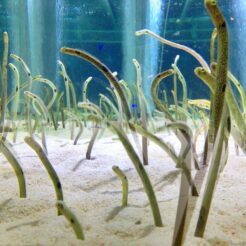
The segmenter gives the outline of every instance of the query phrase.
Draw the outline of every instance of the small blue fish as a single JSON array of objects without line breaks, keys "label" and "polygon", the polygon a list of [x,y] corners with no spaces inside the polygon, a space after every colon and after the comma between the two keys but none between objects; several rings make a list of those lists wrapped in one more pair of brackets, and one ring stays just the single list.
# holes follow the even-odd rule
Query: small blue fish
[{"label": "small blue fish", "polygon": [[101,44],[98,44],[97,48],[99,49],[97,50],[102,50],[104,48],[104,44],[100,43]]},{"label": "small blue fish", "polygon": [[137,104],[132,104],[131,107],[133,108],[137,108]]}]

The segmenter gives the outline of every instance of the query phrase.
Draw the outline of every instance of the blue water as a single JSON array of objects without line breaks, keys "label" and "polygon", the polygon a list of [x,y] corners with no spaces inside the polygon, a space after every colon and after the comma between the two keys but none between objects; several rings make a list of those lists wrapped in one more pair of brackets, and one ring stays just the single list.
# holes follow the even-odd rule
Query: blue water
[{"label": "blue water", "polygon": [[[81,91],[83,83],[90,75],[94,78],[88,89],[90,100],[97,101],[99,92],[107,94],[106,87],[108,83],[104,76],[88,63],[77,58],[61,54],[59,50],[63,46],[71,47],[85,50],[92,54],[102,61],[113,71],[117,71],[119,79],[125,78],[131,87],[135,82],[135,71],[131,58],[136,58],[142,66],[143,85],[146,96],[149,100],[149,89],[152,78],[158,72],[168,69],[173,62],[176,55],[180,55],[178,66],[186,79],[188,87],[188,97],[193,99],[198,98],[209,98],[209,92],[206,86],[194,76],[193,69],[199,65],[195,59],[185,52],[167,46],[163,46],[157,41],[147,36],[137,37],[133,36],[135,31],[147,27],[168,39],[188,46],[196,50],[209,62],[209,53],[210,37],[213,27],[209,16],[202,1],[190,0],[177,0],[173,1],[165,0],[144,1],[140,0],[131,0],[126,4],[127,0],[72,0],[58,0],[54,1],[46,0],[0,0],[0,33],[8,31],[10,39],[10,51],[22,57],[30,67],[33,75],[41,74],[45,77],[55,82],[59,90],[64,90],[64,82],[59,73],[59,68],[57,64],[57,59],[62,60],[66,67],[68,73],[74,84],[78,100],[82,98]],[[245,86],[246,74],[243,61],[246,54],[246,46],[245,41],[246,31],[242,29],[245,22],[246,0],[241,0],[220,0],[219,3],[228,23],[230,35],[230,68],[235,75]],[[161,89],[166,89],[171,99],[172,80],[167,80],[163,84]],[[2,55],[2,35],[0,41],[0,49]],[[11,91],[11,75],[8,89]],[[182,86],[178,84],[178,91]],[[22,74],[23,83],[25,79]]]}]

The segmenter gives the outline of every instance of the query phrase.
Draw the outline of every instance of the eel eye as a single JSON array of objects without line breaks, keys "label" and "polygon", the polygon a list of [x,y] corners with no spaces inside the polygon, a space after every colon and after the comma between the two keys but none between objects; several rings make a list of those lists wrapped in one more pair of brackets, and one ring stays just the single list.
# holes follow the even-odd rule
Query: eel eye
[{"label": "eel eye", "polygon": [[210,4],[214,6],[217,5],[217,0],[211,0],[210,3]]}]

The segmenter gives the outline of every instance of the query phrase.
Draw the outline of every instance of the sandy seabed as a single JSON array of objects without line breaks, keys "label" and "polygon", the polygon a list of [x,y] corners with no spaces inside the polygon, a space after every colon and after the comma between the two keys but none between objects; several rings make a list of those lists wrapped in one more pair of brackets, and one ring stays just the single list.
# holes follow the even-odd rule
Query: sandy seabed
[{"label": "sandy seabed", "polygon": [[[88,138],[82,137],[76,146],[72,141],[68,140],[67,135],[61,131],[47,136],[48,156],[54,167],[61,181],[66,205],[76,214],[83,227],[85,237],[85,241],[77,240],[72,228],[64,216],[57,216],[54,187],[46,171],[36,155],[23,141],[24,133],[20,134],[14,149],[23,168],[26,180],[27,190],[27,198],[19,198],[17,180],[12,168],[1,154],[0,161],[0,246],[15,245],[25,246],[34,245],[64,245],[75,246],[79,245],[98,246],[120,245],[145,246],[167,246],[171,245],[179,192],[180,172],[165,152],[151,142],[149,146],[149,164],[146,168],[156,193],[160,208],[164,226],[160,228],[153,226],[153,218],[147,198],[139,178],[121,143],[115,137],[109,136],[99,139],[94,146],[92,153],[93,160],[86,160],[85,155],[88,143]],[[233,141],[231,139],[229,159],[226,167],[220,175],[209,216],[204,239],[200,239],[193,236],[201,201],[201,197],[198,201],[185,242],[185,246],[225,245],[246,246],[246,157],[242,155],[236,156]],[[127,175],[129,182],[129,206],[121,210],[121,183],[112,170],[112,165],[118,165]],[[174,145],[175,149],[179,150],[179,143],[172,134],[163,133],[159,135]],[[198,141],[198,149],[202,146],[203,140]]]}]

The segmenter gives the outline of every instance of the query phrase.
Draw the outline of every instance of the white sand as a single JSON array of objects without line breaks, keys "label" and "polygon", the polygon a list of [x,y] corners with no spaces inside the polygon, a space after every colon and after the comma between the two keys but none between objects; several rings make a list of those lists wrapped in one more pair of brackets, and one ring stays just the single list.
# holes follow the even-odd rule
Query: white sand
[{"label": "white sand", "polygon": [[[149,149],[149,164],[146,169],[153,184],[158,199],[164,225],[161,229],[154,227],[152,216],[146,195],[134,168],[120,142],[109,137],[98,140],[93,149],[93,160],[84,160],[88,139],[82,138],[76,146],[66,138],[61,138],[63,132],[59,132],[60,137],[48,136],[48,142],[49,158],[57,172],[62,184],[66,204],[76,214],[84,229],[85,241],[77,240],[69,223],[63,216],[57,216],[55,205],[55,192],[47,173],[33,151],[23,142],[23,138],[20,136],[14,148],[24,170],[27,186],[27,199],[18,198],[18,186],[16,177],[9,163],[0,155],[0,245],[22,245],[26,246],[33,245],[93,245],[97,246],[104,245],[119,245],[150,246],[171,245],[174,224],[177,205],[180,177],[180,171],[174,168],[174,164],[160,148],[150,142]],[[201,199],[199,199],[185,245],[189,246],[196,245],[246,245],[246,156],[235,156],[233,141],[231,141],[229,162],[220,177],[214,196],[204,239],[194,238],[193,236]],[[121,183],[110,168],[114,165],[119,165],[125,172],[129,180],[129,207],[119,210],[121,203]],[[176,144],[175,149],[179,147],[174,137],[163,134],[164,139]]]}]

